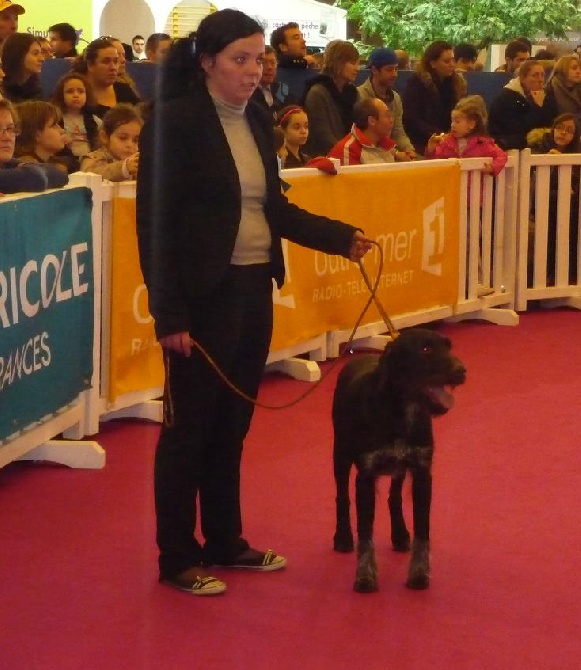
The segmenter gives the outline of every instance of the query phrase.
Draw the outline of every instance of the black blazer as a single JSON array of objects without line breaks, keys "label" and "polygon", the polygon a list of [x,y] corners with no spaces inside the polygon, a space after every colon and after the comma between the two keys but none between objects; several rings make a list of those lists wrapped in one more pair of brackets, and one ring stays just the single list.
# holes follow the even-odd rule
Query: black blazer
[{"label": "black blazer", "polygon": [[[236,166],[214,104],[205,86],[199,86],[185,96],[158,105],[145,124],[140,137],[140,166],[137,184],[137,229],[141,266],[149,293],[150,310],[155,320],[158,337],[188,330],[188,305],[211,292],[224,276],[230,264],[241,216],[241,190]],[[355,228],[341,222],[312,214],[288,202],[281,190],[271,124],[266,113],[253,103],[248,103],[246,115],[265,168],[267,195],[264,210],[272,235],[271,257],[272,274],[280,287],[285,279],[281,238],[328,253],[348,256]]]}]

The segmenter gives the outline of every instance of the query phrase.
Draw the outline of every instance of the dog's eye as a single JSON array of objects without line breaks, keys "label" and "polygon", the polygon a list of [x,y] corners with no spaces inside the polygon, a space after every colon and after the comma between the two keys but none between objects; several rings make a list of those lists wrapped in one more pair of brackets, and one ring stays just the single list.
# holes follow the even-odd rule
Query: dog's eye
[{"label": "dog's eye", "polygon": [[432,348],[428,345],[425,345],[422,349],[422,353],[425,354],[429,354],[432,352]]}]

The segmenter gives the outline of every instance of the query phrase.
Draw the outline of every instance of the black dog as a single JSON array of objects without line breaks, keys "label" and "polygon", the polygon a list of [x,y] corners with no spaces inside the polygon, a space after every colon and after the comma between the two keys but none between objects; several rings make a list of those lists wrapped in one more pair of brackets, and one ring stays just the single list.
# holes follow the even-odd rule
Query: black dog
[{"label": "black dog", "polygon": [[404,331],[379,355],[362,356],[347,363],[339,375],[335,391],[332,411],[334,430],[334,471],[337,488],[336,508],[337,518],[334,546],[336,551],[349,552],[354,547],[349,512],[349,477],[352,464],[356,465],[356,500],[358,543],[358,558],[354,590],[361,592],[377,591],[377,569],[372,535],[375,511],[375,481],[379,475],[390,475],[392,479],[388,502],[391,519],[391,540],[395,551],[409,551],[410,537],[402,512],[402,488],[407,470],[412,474],[413,523],[414,537],[407,583],[408,588],[423,589],[429,587],[429,530],[432,483],[431,469],[433,450],[432,416],[445,414],[453,404],[454,398],[447,388],[465,383],[466,370],[460,360],[452,355],[450,340],[430,330],[417,328]]}]

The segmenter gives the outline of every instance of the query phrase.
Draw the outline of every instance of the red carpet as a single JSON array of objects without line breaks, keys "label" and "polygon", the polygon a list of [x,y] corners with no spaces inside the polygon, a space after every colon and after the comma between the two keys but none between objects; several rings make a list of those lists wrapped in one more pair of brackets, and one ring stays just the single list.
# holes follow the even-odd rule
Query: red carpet
[{"label": "red carpet", "polygon": [[[451,337],[470,374],[466,385],[458,390],[455,410],[437,422],[432,535],[432,586],[424,593],[404,589],[408,557],[390,551],[386,503],[388,481],[380,483],[376,532],[380,577],[380,593],[367,595],[353,593],[354,557],[332,552],[334,501],[331,460],[330,400],[333,386],[332,378],[299,406],[280,412],[258,410],[245,453],[243,488],[246,536],[258,547],[271,547],[289,557],[288,569],[279,573],[255,574],[215,571],[228,580],[228,593],[205,601],[157,585],[151,478],[157,426],[134,422],[104,424],[98,439],[107,452],[107,465],[103,471],[76,471],[54,466],[16,463],[0,470],[0,669],[5,670],[272,670],[557,670],[581,668],[581,604],[577,591],[580,538],[579,398],[581,394],[581,315],[572,311],[526,313],[517,329],[474,323],[440,326]],[[270,375],[262,385],[261,398],[272,403],[292,398],[306,387],[303,383]]]}]

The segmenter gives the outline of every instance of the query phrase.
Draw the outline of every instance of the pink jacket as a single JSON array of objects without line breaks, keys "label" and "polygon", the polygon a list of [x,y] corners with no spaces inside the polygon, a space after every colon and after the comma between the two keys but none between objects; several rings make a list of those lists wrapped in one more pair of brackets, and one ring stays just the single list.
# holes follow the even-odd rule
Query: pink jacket
[{"label": "pink jacket", "polygon": [[487,136],[472,136],[468,138],[468,142],[461,156],[460,153],[457,139],[450,132],[433,151],[426,151],[426,158],[464,158],[487,157],[492,159],[493,174],[496,176],[501,172],[507,161],[507,154],[495,143],[493,139]]}]

